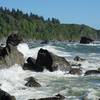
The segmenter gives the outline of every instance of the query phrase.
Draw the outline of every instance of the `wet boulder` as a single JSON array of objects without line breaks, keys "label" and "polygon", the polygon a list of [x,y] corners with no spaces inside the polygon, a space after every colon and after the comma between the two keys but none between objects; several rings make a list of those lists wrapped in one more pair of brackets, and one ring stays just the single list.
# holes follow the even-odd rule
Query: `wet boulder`
[{"label": "wet boulder", "polygon": [[28,57],[27,62],[29,65],[35,65],[36,60],[34,58],[30,57]]},{"label": "wet boulder", "polygon": [[58,57],[60,56],[55,55],[47,50],[46,49],[42,49],[42,47],[38,52],[37,59],[36,60],[31,57],[30,56],[27,60],[27,63],[24,64],[23,69],[26,70],[30,70],[38,72],[42,72],[45,68],[46,69],[51,72],[55,71],[59,69],[63,71],[70,71],[71,67],[70,63],[63,57]]},{"label": "wet boulder", "polygon": [[74,59],[74,61],[84,61],[86,60],[78,56],[77,55]]},{"label": "wet boulder", "polygon": [[6,41],[6,45],[9,45],[16,46],[23,41],[22,37],[19,35],[14,33],[10,35],[9,35]]},{"label": "wet boulder", "polygon": [[37,66],[36,64],[36,60],[34,58],[30,57],[27,59],[27,63],[24,63],[23,68],[25,70],[29,70],[37,72],[43,72],[43,67],[41,66]]},{"label": "wet boulder", "polygon": [[80,43],[84,44],[88,44],[93,42],[94,40],[90,38],[83,36],[82,38],[81,36]]},{"label": "wet boulder", "polygon": [[43,70],[45,68],[49,70],[49,71],[53,71],[53,68],[51,67],[53,62],[53,60],[49,52],[47,51],[49,50],[41,49],[40,49],[38,53],[36,61],[36,65],[39,66],[43,67]]},{"label": "wet boulder", "polygon": [[31,100],[64,100],[65,98],[63,95],[59,94],[56,95],[52,97],[49,97],[37,99],[28,99]]},{"label": "wet boulder", "polygon": [[14,96],[12,96],[6,92],[0,89],[0,100],[16,100]]},{"label": "wet boulder", "polygon": [[34,77],[30,77],[24,80],[26,80],[27,81],[25,85],[25,86],[30,87],[41,87],[41,86],[36,80]]},{"label": "wet boulder", "polygon": [[76,75],[74,74],[81,75],[82,74],[82,70],[79,68],[70,68],[72,69],[68,72],[71,74]]},{"label": "wet boulder", "polygon": [[42,67],[47,69],[47,70],[51,71],[51,72],[59,69],[65,71],[69,71],[71,67],[69,63],[64,57],[60,57],[56,55],[55,55],[47,50],[45,49],[43,49],[41,48],[38,53],[36,61],[36,65],[38,66],[42,66]]},{"label": "wet boulder", "polygon": [[25,64],[24,63],[24,61],[23,54],[18,51],[17,48],[17,46],[20,42],[21,44],[22,39],[21,38],[18,34],[10,34],[12,35],[8,36],[6,43],[6,46],[5,47],[1,47],[0,50],[0,68],[2,68],[2,66],[9,66],[7,67],[14,65],[15,63],[21,65]]},{"label": "wet boulder", "polygon": [[86,76],[87,75],[91,75],[100,74],[100,71],[96,70],[89,70],[87,71],[86,71],[84,75]]}]

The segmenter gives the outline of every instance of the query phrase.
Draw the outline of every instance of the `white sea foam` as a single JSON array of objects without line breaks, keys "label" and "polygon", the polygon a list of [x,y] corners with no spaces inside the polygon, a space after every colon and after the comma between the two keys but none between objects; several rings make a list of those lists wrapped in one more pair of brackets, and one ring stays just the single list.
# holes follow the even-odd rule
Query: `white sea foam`
[{"label": "white sea foam", "polygon": [[59,56],[66,56],[64,55],[69,56],[71,55],[66,52],[64,52],[57,50],[56,50],[54,46],[48,46],[50,45],[40,47],[36,47],[36,48],[29,49],[28,45],[24,43],[25,44],[19,44],[18,46],[18,50],[23,53],[24,57],[31,57],[36,58],[39,50],[41,48],[46,49],[51,52]]},{"label": "white sea foam", "polygon": [[[46,70],[43,72],[39,72],[39,73],[28,71],[24,71],[21,67],[16,64],[15,65],[8,69],[4,69],[0,70],[0,84],[1,84],[0,88],[15,96],[16,98],[16,100],[26,100],[36,98],[52,96],[58,93],[61,93],[69,99],[65,99],[68,100],[80,100],[79,97],[87,96],[85,97],[89,100],[96,100],[96,91],[98,94],[100,90],[98,86],[100,86],[99,81],[98,83],[95,81],[98,81],[100,79],[99,76],[93,76],[85,77],[83,76],[66,74],[65,72],[60,71],[50,72]],[[21,44],[19,45],[18,46],[18,50],[23,53],[24,57],[26,58],[31,56],[32,57],[36,59],[39,49],[42,48],[46,49],[55,54],[60,56],[67,57],[73,57],[70,52],[64,51],[60,51],[57,47],[50,45],[43,46],[30,49],[29,48],[27,44]],[[78,62],[82,64],[82,66],[80,66],[84,69],[84,73],[87,70],[91,69],[95,69],[98,68],[99,64],[99,62],[92,62],[93,59],[98,60],[98,58],[96,55],[96,53],[90,55],[86,58],[87,60],[83,62]],[[24,85],[26,82],[24,79],[31,76],[35,77],[38,82],[43,86],[39,88],[29,88]],[[95,84],[94,84],[95,82],[97,83]],[[97,59],[94,58],[96,57]],[[71,58],[70,60],[72,60]]]}]

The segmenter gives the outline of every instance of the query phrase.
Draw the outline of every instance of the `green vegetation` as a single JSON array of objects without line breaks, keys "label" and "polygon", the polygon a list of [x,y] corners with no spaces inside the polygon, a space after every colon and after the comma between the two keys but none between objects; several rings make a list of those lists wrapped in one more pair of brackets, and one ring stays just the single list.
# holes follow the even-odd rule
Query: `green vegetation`
[{"label": "green vegetation", "polygon": [[94,39],[100,39],[100,31],[92,28],[88,26],[84,25],[72,24],[61,24],[59,20],[55,18],[51,18],[51,19],[49,18],[46,20],[41,16],[36,15],[31,13],[29,14],[26,13],[26,14],[21,11],[17,9],[17,10],[14,9],[10,10],[6,8],[2,8],[1,6],[0,11],[0,37],[3,37],[8,36],[9,33],[13,31],[17,31],[25,38],[29,38],[37,40],[39,39],[42,40],[79,40],[81,36],[85,36],[92,37]]}]

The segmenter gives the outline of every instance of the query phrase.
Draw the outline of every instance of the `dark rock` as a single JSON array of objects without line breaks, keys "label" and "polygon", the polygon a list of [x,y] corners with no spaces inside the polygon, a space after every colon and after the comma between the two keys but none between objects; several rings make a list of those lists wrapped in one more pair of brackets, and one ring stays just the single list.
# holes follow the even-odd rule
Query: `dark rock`
[{"label": "dark rock", "polygon": [[17,46],[20,42],[21,44],[22,40],[21,36],[20,36],[17,34],[12,34],[8,36],[6,43],[6,45],[10,45]]},{"label": "dark rock", "polygon": [[53,59],[53,61],[52,68],[57,70],[58,69],[62,71],[70,71],[71,67],[70,63],[63,57],[58,56],[53,54],[52,52],[51,55]]},{"label": "dark rock", "polygon": [[51,67],[53,63],[53,60],[50,54],[47,50],[41,49],[40,49],[38,53],[37,59],[36,60],[36,64],[37,66],[41,66],[44,67],[45,65],[46,69],[48,69],[49,71],[53,71],[52,67]]},{"label": "dark rock", "polygon": [[[0,60],[3,59],[7,54],[8,56],[7,48],[5,47],[0,47]],[[8,48],[8,50],[9,50],[9,49]]]},{"label": "dark rock", "polygon": [[70,65],[68,61],[63,57],[58,57],[60,56],[55,55],[47,50],[41,48],[38,53],[37,58],[35,61],[34,59],[30,57],[27,59],[27,63],[24,64],[23,69],[26,70],[32,70],[37,72],[41,72],[45,69],[49,70],[50,72],[55,71],[59,69],[63,71],[70,71],[71,66]]},{"label": "dark rock", "polygon": [[89,75],[100,74],[100,71],[96,70],[89,70],[87,71],[86,71],[84,75],[87,76],[85,75]]},{"label": "dark rock", "polygon": [[4,47],[0,47],[0,66],[1,64],[0,68],[2,68],[2,65],[10,67],[8,66],[11,66],[15,64],[15,63],[21,65],[25,64],[24,63],[24,60],[23,55],[17,50],[17,46],[20,42],[21,44],[22,39],[21,38],[18,34],[10,34],[12,35],[8,36],[6,43],[6,46]]},{"label": "dark rock", "polygon": [[23,70],[29,70],[37,72],[43,72],[44,68],[43,70],[43,67],[34,65],[29,65],[28,63],[24,63],[23,68]]},{"label": "dark rock", "polygon": [[44,40],[40,43],[43,44],[48,44],[50,42],[48,40]]},{"label": "dark rock", "polygon": [[12,96],[6,92],[0,89],[0,100],[16,100],[14,96]]},{"label": "dark rock", "polygon": [[38,66],[35,64],[36,60],[31,57],[30,56],[27,60],[27,63],[24,63],[23,68],[25,70],[30,70],[38,72],[42,72],[43,71],[43,67],[42,66]]},{"label": "dark rock", "polygon": [[82,70],[79,68],[70,68],[72,69],[68,72],[71,74],[73,74],[76,75],[74,74],[81,75],[82,74]]},{"label": "dark rock", "polygon": [[81,37],[80,43],[85,44],[87,44],[93,42],[94,40],[90,38],[86,37]]},{"label": "dark rock", "polygon": [[31,100],[64,100],[65,98],[63,95],[59,94],[56,95],[52,97],[49,97],[37,99],[28,99]]},{"label": "dark rock", "polygon": [[47,69],[48,70],[52,72],[53,71],[58,70],[58,68],[62,70],[69,71],[70,69],[70,65],[68,61],[63,57],[58,57],[60,56],[55,55],[47,50],[41,48],[38,53],[36,61],[36,65],[38,66],[42,66],[42,67]]},{"label": "dark rock", "polygon": [[71,64],[71,66],[75,66],[80,67],[82,65],[80,64]]},{"label": "dark rock", "polygon": [[76,61],[83,61],[86,60],[82,58],[78,56],[77,56],[73,59]]},{"label": "dark rock", "polygon": [[31,57],[30,56],[27,60],[27,63],[30,65],[35,65],[36,61],[36,60]]},{"label": "dark rock", "polygon": [[25,86],[30,87],[41,87],[41,85],[36,81],[34,77],[30,77],[24,80],[28,81],[27,82],[25,85]]}]

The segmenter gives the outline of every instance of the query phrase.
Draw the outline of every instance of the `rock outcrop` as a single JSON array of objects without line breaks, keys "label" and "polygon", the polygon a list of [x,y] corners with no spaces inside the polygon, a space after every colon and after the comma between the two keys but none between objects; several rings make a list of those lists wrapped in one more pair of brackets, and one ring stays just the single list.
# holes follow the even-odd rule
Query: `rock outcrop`
[{"label": "rock outcrop", "polygon": [[78,56],[77,55],[74,59],[74,61],[84,61],[86,60]]},{"label": "rock outcrop", "polygon": [[70,68],[72,69],[68,72],[71,74],[76,75],[81,75],[82,74],[82,70],[79,68]]},{"label": "rock outcrop", "polygon": [[12,35],[8,36],[6,43],[6,46],[4,47],[0,47],[0,67],[1,69],[3,64],[3,68],[5,65],[6,67],[9,66],[7,67],[14,65],[15,63],[21,65],[25,64],[24,63],[24,59],[22,53],[21,53],[17,50],[17,46],[20,42],[21,44],[22,38],[17,34],[10,34]]},{"label": "rock outcrop", "polygon": [[27,81],[25,85],[25,86],[30,87],[41,87],[41,86],[36,80],[34,77],[30,77],[24,80],[26,80]]},{"label": "rock outcrop", "polygon": [[85,75],[89,75],[100,74],[100,71],[96,70],[89,70],[87,71],[86,71],[84,75],[87,76]]},{"label": "rock outcrop", "polygon": [[55,55],[47,50],[41,48],[38,52],[38,53],[36,61],[34,59],[30,58],[27,59],[27,63],[25,65],[24,63],[23,69],[29,69],[30,71],[30,69],[38,72],[43,71],[45,69],[49,70],[51,72],[55,71],[59,69],[63,71],[70,71],[71,67],[69,63],[64,57],[60,57],[56,55]]},{"label": "rock outcrop", "polygon": [[41,48],[38,53],[38,55],[36,61],[36,65],[45,67],[46,69],[52,72],[53,71],[60,69],[60,70],[69,71],[70,69],[70,65],[68,61],[63,57],[58,57],[60,56],[55,55],[47,50]]},{"label": "rock outcrop", "polygon": [[94,40],[90,38],[86,37],[81,37],[80,43],[85,44],[92,43]]},{"label": "rock outcrop", "polygon": [[6,92],[0,89],[0,100],[16,100],[14,96],[12,96]]},{"label": "rock outcrop", "polygon": [[25,70],[29,70],[37,72],[43,72],[44,68],[41,66],[37,66],[35,62],[37,61],[33,58],[31,57],[30,56],[27,60],[27,63],[24,63],[23,68]]}]

